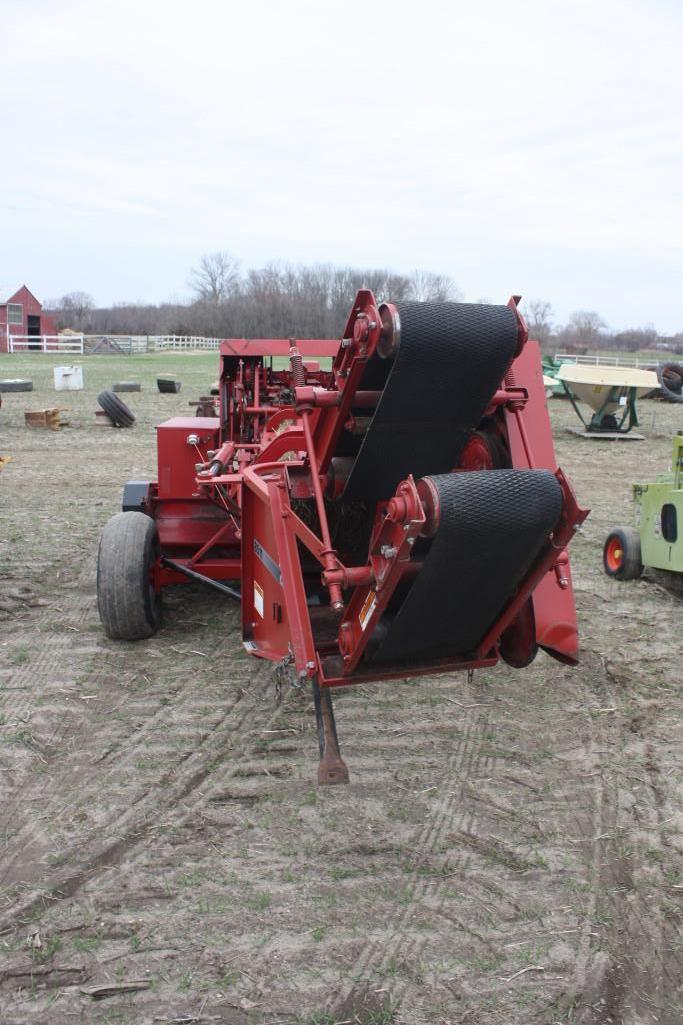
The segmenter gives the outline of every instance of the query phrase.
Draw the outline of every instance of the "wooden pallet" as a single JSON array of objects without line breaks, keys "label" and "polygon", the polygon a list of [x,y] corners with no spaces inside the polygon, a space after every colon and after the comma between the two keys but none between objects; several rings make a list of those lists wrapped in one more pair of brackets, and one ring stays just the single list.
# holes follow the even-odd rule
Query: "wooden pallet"
[{"label": "wooden pallet", "polygon": [[68,410],[66,408],[54,407],[38,410],[27,410],[24,414],[26,426],[32,428],[42,428],[54,430],[58,430],[62,427],[69,425],[69,422],[61,420],[60,413]]}]

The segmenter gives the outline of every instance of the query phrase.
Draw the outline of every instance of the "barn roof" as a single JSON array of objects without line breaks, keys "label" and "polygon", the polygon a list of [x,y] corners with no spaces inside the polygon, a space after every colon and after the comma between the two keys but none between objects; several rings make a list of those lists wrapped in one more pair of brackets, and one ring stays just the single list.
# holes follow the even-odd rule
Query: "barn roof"
[{"label": "barn roof", "polygon": [[0,305],[4,305],[10,301],[24,287],[33,297],[36,301],[40,303],[40,301],[25,285],[21,285],[17,288],[12,286],[6,287],[0,285]]}]

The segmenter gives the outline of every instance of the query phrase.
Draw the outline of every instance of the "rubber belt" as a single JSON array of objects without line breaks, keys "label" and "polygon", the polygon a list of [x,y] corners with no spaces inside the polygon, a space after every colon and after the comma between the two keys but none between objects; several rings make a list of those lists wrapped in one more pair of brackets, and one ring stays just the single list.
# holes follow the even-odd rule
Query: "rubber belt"
[{"label": "rubber belt", "polygon": [[374,663],[404,663],[472,653],[500,614],[548,538],[562,511],[562,491],[556,478],[549,470],[497,470],[454,473],[430,477],[439,497],[440,521],[421,568],[398,608],[383,617],[374,635],[365,658]]},{"label": "rubber belt", "polygon": [[361,386],[384,390],[359,449],[342,497],[374,501],[390,498],[399,482],[412,473],[416,479],[427,474],[448,472],[455,467],[470,430],[476,427],[513,358],[518,342],[517,319],[511,307],[495,305],[451,303],[397,303],[400,320],[400,344],[393,358],[372,357],[366,368]]}]

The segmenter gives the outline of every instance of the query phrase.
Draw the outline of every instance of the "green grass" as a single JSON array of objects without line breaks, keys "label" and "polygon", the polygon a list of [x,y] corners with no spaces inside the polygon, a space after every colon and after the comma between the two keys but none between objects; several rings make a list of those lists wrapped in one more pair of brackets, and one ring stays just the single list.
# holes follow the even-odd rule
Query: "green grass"
[{"label": "green grass", "polygon": [[259,892],[246,897],[244,903],[250,909],[258,912],[263,911],[269,908],[272,902],[272,898],[270,894],[263,892]]}]

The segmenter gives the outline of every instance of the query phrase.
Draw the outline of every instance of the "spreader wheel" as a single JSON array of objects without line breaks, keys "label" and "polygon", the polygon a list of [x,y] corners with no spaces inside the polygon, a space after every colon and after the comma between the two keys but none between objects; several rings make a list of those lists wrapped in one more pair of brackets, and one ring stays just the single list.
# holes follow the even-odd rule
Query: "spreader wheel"
[{"label": "spreader wheel", "polygon": [[103,530],[98,551],[97,590],[99,615],[107,635],[114,640],[137,640],[154,635],[161,623],[161,594],[155,594],[150,572],[160,549],[155,521],[141,512],[123,512],[115,515],[108,521]]},{"label": "spreader wheel", "polygon": [[603,558],[604,568],[607,575],[619,580],[628,580],[637,579],[642,573],[643,569],[640,536],[637,530],[629,527],[617,527],[612,530],[606,539],[603,550]]}]

